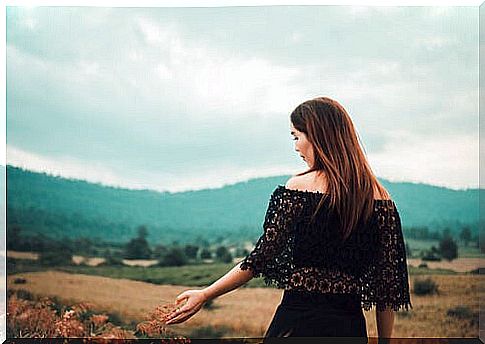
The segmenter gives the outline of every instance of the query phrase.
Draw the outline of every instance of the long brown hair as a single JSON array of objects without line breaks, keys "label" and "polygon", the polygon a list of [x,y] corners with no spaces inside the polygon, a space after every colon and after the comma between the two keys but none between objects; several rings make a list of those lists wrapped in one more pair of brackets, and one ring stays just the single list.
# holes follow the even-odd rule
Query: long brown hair
[{"label": "long brown hair", "polygon": [[[314,165],[306,171],[296,174],[300,176],[314,171],[318,174],[322,173],[326,176],[328,193],[330,198],[330,208],[335,210],[341,225],[343,241],[348,238],[360,220],[367,221],[372,214],[374,203],[374,190],[378,190],[380,195],[390,199],[388,191],[381,185],[374,174],[360,145],[360,140],[349,115],[342,105],[335,100],[325,97],[318,97],[306,101],[296,107],[291,114],[291,122],[298,131],[305,133],[314,150]],[[312,223],[324,201],[323,196],[311,218]]]}]

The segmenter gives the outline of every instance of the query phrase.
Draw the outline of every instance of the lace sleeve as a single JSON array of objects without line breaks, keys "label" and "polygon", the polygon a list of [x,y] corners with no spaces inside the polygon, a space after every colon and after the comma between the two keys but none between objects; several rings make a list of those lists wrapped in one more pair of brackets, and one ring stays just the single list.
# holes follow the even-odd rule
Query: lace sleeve
[{"label": "lace sleeve", "polygon": [[381,202],[376,204],[375,208],[377,216],[375,226],[377,238],[376,256],[375,263],[372,267],[372,273],[369,285],[373,290],[367,294],[371,296],[365,302],[367,310],[371,304],[375,304],[377,309],[381,311],[387,308],[397,311],[401,308],[412,308],[410,297],[407,266],[407,260],[401,224],[400,215],[393,200]]},{"label": "lace sleeve", "polygon": [[241,262],[240,267],[243,270],[252,269],[254,278],[264,276],[265,284],[269,285],[272,283],[276,284],[278,288],[284,288],[294,267],[293,263],[292,250],[294,239],[293,232],[291,228],[294,219],[295,213],[299,207],[298,200],[291,197],[289,193],[285,192],[283,188],[278,188],[272,193],[267,209],[263,225],[263,231],[254,248]]}]

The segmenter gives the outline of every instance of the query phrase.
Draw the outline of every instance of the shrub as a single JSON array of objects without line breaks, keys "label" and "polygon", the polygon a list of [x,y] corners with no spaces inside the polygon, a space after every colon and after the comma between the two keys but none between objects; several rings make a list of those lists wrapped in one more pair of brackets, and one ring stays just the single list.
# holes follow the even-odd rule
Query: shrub
[{"label": "shrub", "polygon": [[97,265],[99,266],[123,266],[124,264],[122,259],[118,257],[110,255],[110,256],[105,257],[105,260],[101,263]]},{"label": "shrub", "polygon": [[181,248],[176,246],[169,249],[165,255],[159,260],[158,266],[182,266],[186,264],[187,264],[187,257],[185,253]]},{"label": "shrub", "polygon": [[441,257],[437,254],[431,251],[425,251],[421,259],[424,261],[441,261]]},{"label": "shrub", "polygon": [[233,257],[232,256],[228,249],[224,246],[219,246],[216,250],[216,259],[220,261],[226,263],[232,262]]},{"label": "shrub", "polygon": [[212,257],[211,251],[207,248],[203,248],[200,255],[201,259],[211,259]]},{"label": "shrub", "polygon": [[450,261],[453,259],[457,258],[458,254],[458,248],[456,243],[451,236],[446,236],[440,241],[439,246],[441,256]]},{"label": "shrub", "polygon": [[151,258],[152,253],[147,240],[143,237],[139,237],[130,240],[125,246],[123,254],[123,258],[128,259],[147,259]]},{"label": "shrub", "polygon": [[118,252],[113,252],[113,250],[109,249],[107,249],[103,255],[104,261],[97,265],[98,266],[123,266],[124,264],[120,253]]},{"label": "shrub", "polygon": [[24,300],[28,300],[30,301],[34,300],[34,297],[32,293],[24,289],[9,289],[9,293],[7,294],[7,298],[8,298],[14,295],[18,298],[20,298]]},{"label": "shrub", "polygon": [[41,252],[38,260],[40,265],[48,266],[71,265],[73,265],[72,256],[72,250],[67,247],[60,246],[56,247],[49,251]]},{"label": "shrub", "polygon": [[200,246],[188,244],[186,246],[185,244],[184,251],[185,253],[188,258],[195,259],[197,258],[197,254]]},{"label": "shrub", "polygon": [[484,268],[478,268],[474,269],[468,272],[471,274],[483,274],[485,273]]},{"label": "shrub", "polygon": [[25,278],[15,278],[13,282],[15,284],[25,284],[27,282]]},{"label": "shrub", "polygon": [[195,329],[191,332],[189,337],[193,339],[202,338],[220,338],[224,336],[229,332],[229,328],[225,327],[227,326],[223,326],[217,327],[208,325],[208,326],[199,327]]},{"label": "shrub", "polygon": [[415,279],[414,282],[414,286],[413,290],[416,295],[422,295],[439,294],[438,287],[436,283],[430,278],[429,277],[425,279]]},{"label": "shrub", "polygon": [[471,319],[474,315],[472,311],[471,311],[469,307],[460,305],[455,307],[447,310],[447,316],[454,317],[460,319]]}]

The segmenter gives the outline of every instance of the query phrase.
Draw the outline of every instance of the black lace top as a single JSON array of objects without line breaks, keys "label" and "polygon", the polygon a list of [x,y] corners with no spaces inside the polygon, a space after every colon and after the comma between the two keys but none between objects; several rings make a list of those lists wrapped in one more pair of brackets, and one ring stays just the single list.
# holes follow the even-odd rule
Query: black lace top
[{"label": "black lace top", "polygon": [[372,218],[365,224],[361,224],[344,243],[339,241],[340,236],[333,213],[323,204],[314,225],[309,224],[310,218],[321,197],[325,197],[324,203],[329,200],[328,194],[317,192],[289,189],[282,185],[278,185],[271,195],[263,226],[263,233],[252,251],[242,261],[239,267],[243,270],[252,269],[254,277],[264,276],[265,285],[275,284],[277,288],[288,290],[302,290],[326,293],[344,293],[360,295],[362,308],[369,311],[374,304],[379,311],[389,307],[396,311],[402,308],[412,308],[409,290],[406,254],[399,213],[393,200],[374,200],[374,212]]}]

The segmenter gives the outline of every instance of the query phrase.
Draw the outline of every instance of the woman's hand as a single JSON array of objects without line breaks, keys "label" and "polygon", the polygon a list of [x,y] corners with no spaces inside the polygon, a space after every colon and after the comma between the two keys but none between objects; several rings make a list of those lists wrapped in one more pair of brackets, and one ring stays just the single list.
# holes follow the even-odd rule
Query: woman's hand
[{"label": "woman's hand", "polygon": [[206,295],[203,290],[187,290],[177,296],[176,301],[177,305],[185,299],[187,300],[185,304],[181,307],[179,307],[167,316],[166,324],[174,324],[181,323],[187,320],[200,310],[204,304],[208,300]]}]

